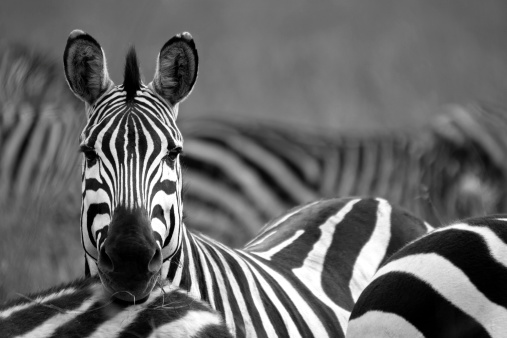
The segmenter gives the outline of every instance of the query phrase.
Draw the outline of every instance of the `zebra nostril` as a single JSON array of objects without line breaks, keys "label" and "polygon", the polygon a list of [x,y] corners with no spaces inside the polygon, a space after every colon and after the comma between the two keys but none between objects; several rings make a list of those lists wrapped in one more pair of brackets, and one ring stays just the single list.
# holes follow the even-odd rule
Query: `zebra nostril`
[{"label": "zebra nostril", "polygon": [[103,245],[99,253],[99,257],[98,264],[99,268],[104,272],[112,272],[114,269],[114,265],[112,260],[108,254],[107,254],[105,249],[105,245]]},{"label": "zebra nostril", "polygon": [[148,270],[151,272],[156,272],[160,270],[162,265],[162,257],[161,250],[157,247],[155,252],[148,265]]}]

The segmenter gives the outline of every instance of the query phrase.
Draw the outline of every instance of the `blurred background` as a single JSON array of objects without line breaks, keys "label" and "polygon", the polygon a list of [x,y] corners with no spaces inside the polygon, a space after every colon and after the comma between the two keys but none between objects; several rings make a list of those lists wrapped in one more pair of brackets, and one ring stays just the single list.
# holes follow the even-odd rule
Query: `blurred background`
[{"label": "blurred background", "polygon": [[[97,39],[105,51],[111,76],[116,83],[121,83],[125,51],[132,44],[136,45],[145,82],[151,81],[158,51],[169,38],[182,31],[189,31],[195,39],[200,57],[199,79],[191,96],[180,108],[181,118],[215,114],[276,121],[335,130],[394,130],[418,128],[425,124],[447,104],[484,100],[506,105],[507,75],[507,1],[370,0],[309,2],[300,0],[232,2],[228,1],[152,1],[0,0],[0,39],[19,42],[40,50],[60,64],[68,33],[77,28],[84,30]],[[29,229],[20,229],[12,216],[0,215],[0,300],[15,294],[44,287],[82,275],[84,267],[79,239],[79,209],[71,216],[45,213],[25,216],[25,221],[34,225]],[[30,257],[43,257],[42,261],[30,261]]]},{"label": "blurred background", "polygon": [[217,113],[259,117],[343,129],[362,129],[397,128],[425,123],[444,104],[480,99],[502,103],[506,101],[507,77],[507,2],[488,0],[479,1],[395,0],[322,1],[317,4],[303,0],[234,2],[226,1],[115,1],[1,0],[0,5],[0,36],[42,48],[60,61],[68,34],[75,28],[83,29],[96,38],[105,50],[111,75],[116,84],[121,82],[125,52],[130,44],[136,45],[146,83],[152,79],[156,55],[165,42],[177,32],[188,31],[194,36],[200,56],[199,80],[192,96],[181,108],[182,116]]}]

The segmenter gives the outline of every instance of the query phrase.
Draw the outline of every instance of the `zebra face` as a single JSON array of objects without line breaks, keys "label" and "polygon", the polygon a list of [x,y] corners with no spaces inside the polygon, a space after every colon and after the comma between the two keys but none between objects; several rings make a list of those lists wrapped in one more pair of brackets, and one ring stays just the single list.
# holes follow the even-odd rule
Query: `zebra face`
[{"label": "zebra face", "polygon": [[104,54],[98,42],[82,31],[73,31],[69,37],[64,54],[64,65],[67,81],[73,93],[85,102],[88,121],[80,137],[80,148],[83,154],[81,227],[82,241],[85,250],[87,273],[99,275],[105,288],[118,298],[128,301],[138,301],[147,297],[159,278],[167,273],[169,260],[177,251],[181,243],[182,220],[181,175],[179,156],[183,146],[183,139],[175,121],[177,116],[178,104],[191,92],[197,76],[198,56],[191,36],[187,33],[173,37],[163,46],[159,55],[154,80],[146,86],[141,81],[135,50],[131,48],[127,55],[123,85],[115,86],[108,76]]}]

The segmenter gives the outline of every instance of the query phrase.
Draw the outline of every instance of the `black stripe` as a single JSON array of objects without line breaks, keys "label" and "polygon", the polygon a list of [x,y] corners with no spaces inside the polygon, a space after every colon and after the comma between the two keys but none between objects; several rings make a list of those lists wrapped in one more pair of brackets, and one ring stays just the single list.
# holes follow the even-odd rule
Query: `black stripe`
[{"label": "black stripe", "polygon": [[[254,301],[252,297],[252,292],[250,288],[245,274],[243,269],[231,255],[225,253],[224,258],[232,273],[232,277],[228,278],[233,278],[237,281],[245,302],[247,309],[245,309],[241,312],[248,312],[252,321],[258,337],[266,337],[266,333],[263,327],[261,318],[258,311],[254,305]],[[239,255],[238,259],[243,259]]]},{"label": "black stripe", "polygon": [[[487,246],[481,236],[473,232],[454,229],[450,230],[440,231],[432,233],[408,246],[398,253],[394,255],[392,260],[411,255],[421,253],[435,253],[447,259],[464,273],[477,288],[481,292],[491,301],[504,307],[507,307],[507,294],[504,290],[507,279],[507,268],[493,259]],[[503,227],[503,231],[504,238],[507,234],[507,228],[504,222]],[[497,231],[502,231],[499,226]]]},{"label": "black stripe", "polygon": [[362,199],[355,204],[349,213],[345,215],[342,222],[336,226],[330,248],[336,248],[327,252],[324,264],[322,282],[322,286],[327,295],[339,306],[350,311],[354,305],[352,296],[348,287],[344,288],[337,288],[336,285],[344,285],[348,286],[352,277],[355,262],[364,245],[368,242],[374,230],[377,218],[378,201],[374,199]]},{"label": "black stripe", "polygon": [[387,250],[381,265],[383,265],[388,258],[410,241],[423,235],[427,232],[426,227],[423,221],[405,210],[392,205],[391,220],[391,236]]},{"label": "black stripe", "polygon": [[[364,290],[357,302],[351,315],[350,320],[357,318],[369,311],[380,311],[397,314],[405,319],[418,329],[425,337],[444,338],[458,337],[462,338],[473,337],[490,337],[481,325],[472,318],[460,310],[434,290],[426,283],[407,273],[391,272],[376,279]],[[383,323],[379,323],[380,331]]]},{"label": "black stripe", "polygon": [[[286,311],[293,320],[298,330],[303,337],[311,337],[312,333],[310,329],[303,318],[303,315],[286,293],[276,280],[271,277],[270,275],[257,265],[258,264],[247,257],[243,258],[248,261],[266,281],[271,287],[275,295],[280,301]],[[275,313],[279,313],[279,311],[269,298],[265,298],[261,300],[264,302],[264,306],[268,309],[269,316],[272,317]],[[276,331],[278,330],[278,326],[284,326],[272,321]]]},{"label": "black stripe", "polygon": [[[224,308],[223,304],[224,300],[222,298],[218,284],[218,280],[217,276],[220,272],[214,270],[211,264],[211,258],[209,254],[207,254],[204,259],[206,261],[211,278],[213,287],[213,291],[214,299],[216,310],[220,313],[224,314]],[[201,241],[201,247],[203,247],[209,252],[214,250],[207,242]],[[204,302],[210,303],[210,295],[206,291],[201,297]]]},{"label": "black stripe", "polygon": [[[231,286],[230,279],[235,277],[227,274],[223,264],[217,254],[217,251],[222,253],[222,256],[226,256],[229,254],[221,252],[222,250],[214,246],[209,251],[209,258],[214,261],[217,266],[219,271],[215,273],[223,275],[224,276],[223,280],[226,291],[228,296],[225,300],[230,306],[232,312],[236,327],[236,336],[244,336],[244,320],[242,314],[242,310],[239,306],[236,300]],[[183,287],[183,280],[181,284],[180,282],[180,287]],[[237,283],[241,285],[241,283]]]},{"label": "black stripe", "polygon": [[3,337],[7,337],[21,335],[26,333],[45,322],[47,320],[56,315],[77,309],[90,295],[90,290],[84,288],[68,295],[62,296],[52,300],[42,303],[34,304],[27,308],[14,313],[6,319],[0,321],[0,328],[2,328]]},{"label": "black stripe", "polygon": [[106,304],[103,300],[93,303],[91,307],[81,314],[77,316],[72,320],[56,329],[50,338],[79,337],[85,337],[91,335],[100,325],[114,317],[120,309],[115,308],[115,304]]}]

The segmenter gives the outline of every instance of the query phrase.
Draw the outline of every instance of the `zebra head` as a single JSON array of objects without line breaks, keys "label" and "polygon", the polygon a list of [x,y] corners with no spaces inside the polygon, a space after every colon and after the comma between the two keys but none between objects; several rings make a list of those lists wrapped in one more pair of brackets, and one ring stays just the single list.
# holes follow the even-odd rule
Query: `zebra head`
[{"label": "zebra head", "polygon": [[81,226],[82,242],[85,250],[87,274],[98,274],[106,289],[122,300],[135,301],[147,297],[164,270],[168,270],[169,260],[180,247],[182,227],[181,171],[179,157],[183,144],[183,138],[175,122],[178,111],[178,104],[188,96],[196,80],[198,67],[198,55],[191,35],[187,33],[175,36],[165,43],[158,56],[154,80],[146,86],[142,83],[135,51],[132,47],[127,54],[123,85],[115,85],[109,77],[104,53],[100,45],[93,37],[76,29],[69,36],[64,54],[64,68],[67,81],[74,94],[85,102],[88,121],[80,137],[80,149],[83,153]]}]

